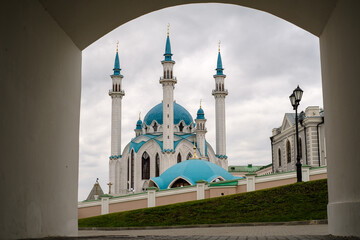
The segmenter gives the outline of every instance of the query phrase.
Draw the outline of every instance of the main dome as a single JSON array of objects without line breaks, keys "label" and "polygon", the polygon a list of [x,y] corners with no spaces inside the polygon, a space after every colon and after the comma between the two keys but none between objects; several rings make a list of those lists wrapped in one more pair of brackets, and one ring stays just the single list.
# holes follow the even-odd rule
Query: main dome
[{"label": "main dome", "polygon": [[191,185],[196,185],[196,181],[203,180],[211,182],[218,178],[222,178],[224,180],[231,180],[239,178],[235,177],[221,167],[211,162],[197,159],[187,160],[174,165],[169,168],[158,177],[152,177],[151,179],[156,185],[160,189],[166,189],[171,187],[172,183],[177,179],[181,178],[187,181]]},{"label": "main dome", "polygon": [[[149,126],[153,121],[154,120],[156,120],[158,124],[162,125],[163,123],[163,103],[160,103],[153,107],[146,115],[144,119],[144,123]],[[179,124],[182,119],[184,121],[186,125],[190,125],[193,121],[193,119],[190,113],[183,107],[175,102],[174,103],[174,124]]]}]

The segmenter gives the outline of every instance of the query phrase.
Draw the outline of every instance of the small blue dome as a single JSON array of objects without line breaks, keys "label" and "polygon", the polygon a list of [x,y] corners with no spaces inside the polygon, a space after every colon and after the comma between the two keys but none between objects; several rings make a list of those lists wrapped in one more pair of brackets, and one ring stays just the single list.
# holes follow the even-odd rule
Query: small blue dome
[{"label": "small blue dome", "polygon": [[197,119],[205,119],[204,114],[204,112],[202,108],[198,108],[200,109],[197,111]]},{"label": "small blue dome", "polygon": [[[163,103],[160,103],[151,109],[146,115],[143,122],[149,125],[154,121],[152,120],[156,120],[158,124],[162,125],[163,123]],[[179,124],[182,119],[184,121],[186,125],[190,125],[193,121],[193,119],[189,112],[183,107],[175,102],[174,103],[174,124]]]},{"label": "small blue dome", "polygon": [[136,129],[140,129],[141,131],[142,127],[142,121],[139,119],[136,124]]},{"label": "small blue dome", "polygon": [[192,160],[187,160],[179,163],[169,168],[158,177],[151,178],[151,182],[152,181],[161,189],[166,189],[172,186],[170,186],[176,179],[181,178],[187,181],[192,185],[196,185],[196,181],[203,180],[209,182],[213,181],[219,177],[225,180],[229,180],[238,179],[221,167],[215,164],[204,160],[194,159]]}]

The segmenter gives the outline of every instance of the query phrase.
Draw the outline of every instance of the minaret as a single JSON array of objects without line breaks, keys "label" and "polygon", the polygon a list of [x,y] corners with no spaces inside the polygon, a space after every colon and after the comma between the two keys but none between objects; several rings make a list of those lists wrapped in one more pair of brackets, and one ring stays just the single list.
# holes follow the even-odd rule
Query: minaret
[{"label": "minaret", "polygon": [[226,153],[226,132],[225,109],[225,98],[228,94],[228,90],[224,88],[224,80],[226,76],[223,74],[223,70],[221,57],[220,50],[220,41],[219,44],[219,49],[217,62],[216,75],[212,76],[215,78],[215,88],[212,92],[212,94],[215,98],[215,104],[216,126],[216,154],[218,158],[227,158]]},{"label": "minaret", "polygon": [[176,78],[173,77],[173,67],[176,62],[172,60],[172,56],[169,35],[169,24],[168,26],[167,37],[166,41],[165,54],[164,53],[165,59],[161,62],[163,66],[163,77],[161,77],[159,81],[163,88],[163,151],[167,153],[174,152],[174,110],[173,106],[174,100],[174,87],[177,82]]},{"label": "minaret", "polygon": [[121,158],[121,106],[122,98],[125,94],[122,88],[122,81],[123,77],[120,73],[120,63],[118,53],[118,44],[117,47],[114,67],[113,71],[115,72],[111,75],[112,81],[112,89],[108,91],[112,101],[112,108],[111,131],[111,147],[110,166],[110,170],[109,178],[111,185],[111,193],[118,193],[113,189],[118,189],[118,183],[115,182],[116,177],[114,176],[117,174],[115,170],[116,161]]},{"label": "minaret", "polygon": [[137,137],[141,135],[142,134],[142,130],[143,124],[141,120],[140,113],[139,114],[139,119],[136,124],[136,127],[134,131],[135,131],[135,136]]},{"label": "minaret", "polygon": [[205,141],[205,135],[207,131],[206,127],[205,125],[207,120],[206,120],[204,116],[204,112],[201,106],[201,100],[200,103],[200,107],[198,111],[197,112],[197,118],[195,119],[196,125],[196,138],[197,148],[199,151],[202,159],[206,157],[205,146],[206,142]]}]

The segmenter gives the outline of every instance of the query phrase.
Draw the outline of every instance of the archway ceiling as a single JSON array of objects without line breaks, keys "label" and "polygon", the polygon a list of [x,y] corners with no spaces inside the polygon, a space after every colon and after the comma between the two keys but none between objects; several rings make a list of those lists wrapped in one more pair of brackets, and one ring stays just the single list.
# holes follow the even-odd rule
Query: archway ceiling
[{"label": "archway ceiling", "polygon": [[[193,0],[189,1],[183,0],[110,0],[78,0],[74,1],[52,0],[39,0],[44,7],[70,37],[81,51],[98,39],[119,26],[131,20],[148,13],[168,7],[179,5],[195,3],[209,3],[209,1],[201,0]],[[267,12],[290,22],[304,29],[319,37],[332,11],[336,5],[337,0],[313,0],[309,1],[299,0],[218,0],[212,2],[221,3],[228,3],[256,9]]]}]

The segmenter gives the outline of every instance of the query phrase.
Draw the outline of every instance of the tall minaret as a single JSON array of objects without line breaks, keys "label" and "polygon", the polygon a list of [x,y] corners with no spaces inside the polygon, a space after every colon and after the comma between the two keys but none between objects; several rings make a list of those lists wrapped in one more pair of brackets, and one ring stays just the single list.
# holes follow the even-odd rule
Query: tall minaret
[{"label": "tall minaret", "polygon": [[205,145],[206,144],[205,139],[205,135],[207,131],[206,127],[205,125],[207,120],[205,119],[204,112],[201,106],[201,100],[200,102],[200,107],[198,111],[197,112],[197,118],[195,119],[196,125],[196,138],[197,148],[199,151],[201,156],[199,157],[202,159],[206,158]]},{"label": "tall minaret", "polygon": [[169,24],[168,26],[167,37],[166,41],[165,54],[164,53],[165,59],[161,62],[163,66],[163,77],[161,77],[159,81],[163,88],[163,151],[169,153],[174,152],[174,110],[173,106],[174,100],[174,87],[177,82],[176,78],[173,77],[173,67],[176,62],[172,60],[172,56],[169,35]]},{"label": "tall minaret", "polygon": [[112,89],[108,91],[112,101],[112,109],[111,132],[111,145],[110,168],[110,174],[109,178],[111,185],[111,193],[118,193],[113,189],[118,189],[118,184],[120,183],[115,182],[116,177],[115,175],[120,173],[116,173],[115,169],[116,161],[121,158],[121,107],[122,97],[126,94],[122,89],[122,81],[123,77],[120,73],[120,63],[118,53],[118,45],[117,47],[114,67],[113,71],[115,72],[111,75],[112,81]]},{"label": "tall minaret", "polygon": [[226,153],[226,132],[225,109],[225,98],[228,94],[228,90],[224,88],[224,80],[226,76],[223,74],[223,70],[221,57],[220,50],[220,41],[219,44],[219,49],[217,62],[216,75],[212,76],[215,78],[215,88],[212,92],[212,94],[215,98],[215,103],[216,125],[216,154],[218,158],[227,158]]}]

